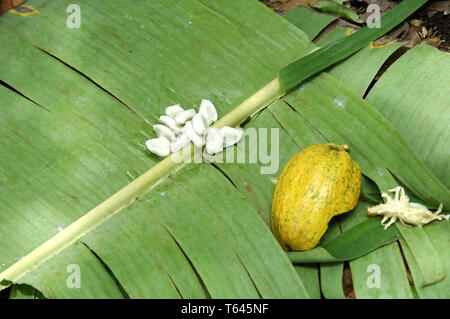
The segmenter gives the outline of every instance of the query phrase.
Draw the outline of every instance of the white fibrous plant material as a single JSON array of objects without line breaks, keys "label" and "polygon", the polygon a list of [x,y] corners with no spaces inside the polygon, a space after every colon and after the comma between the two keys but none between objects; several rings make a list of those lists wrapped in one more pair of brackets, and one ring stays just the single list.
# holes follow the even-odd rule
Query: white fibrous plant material
[{"label": "white fibrous plant material", "polygon": [[237,143],[242,139],[244,132],[242,128],[234,128],[227,126],[220,129],[209,126],[217,122],[218,116],[215,106],[210,100],[204,99],[201,102],[198,113],[192,108],[186,110],[178,104],[167,107],[164,114],[159,117],[160,124],[152,125],[155,132],[158,137],[147,141],[146,145],[150,152],[162,157],[167,156],[182,149],[191,142],[197,147],[204,147],[209,154],[216,154],[222,152],[224,148],[229,147]]},{"label": "white fibrous plant material", "polygon": [[[380,215],[384,216],[380,224],[386,229],[391,225],[398,220],[403,224],[407,226],[407,224],[421,227],[426,224],[434,220],[450,220],[450,215],[441,214],[443,207],[442,203],[436,212],[432,213],[427,207],[418,203],[409,202],[409,199],[404,190],[400,185],[395,188],[388,191],[395,193],[394,198],[390,197],[387,193],[382,193],[382,197],[386,199],[385,203],[368,208],[368,215],[371,216]],[[385,223],[389,218],[389,222],[385,224]]]}]

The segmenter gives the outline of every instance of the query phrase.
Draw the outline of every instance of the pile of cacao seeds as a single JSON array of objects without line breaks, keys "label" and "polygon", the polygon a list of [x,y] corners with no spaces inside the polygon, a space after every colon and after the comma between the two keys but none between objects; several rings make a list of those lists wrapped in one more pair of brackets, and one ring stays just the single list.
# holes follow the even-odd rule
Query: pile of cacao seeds
[{"label": "pile of cacao seeds", "polygon": [[204,146],[207,153],[211,155],[221,153],[223,149],[231,146],[237,143],[242,139],[244,132],[242,128],[234,128],[229,126],[225,126],[221,128],[209,127],[217,122],[218,114],[215,107],[211,101],[206,99],[202,99],[200,105],[198,113],[192,108],[186,110],[178,104],[167,107],[165,111],[165,115],[159,117],[160,124],[152,125],[157,137],[146,141],[146,145],[149,151],[161,157],[165,157],[182,149],[191,142],[197,147],[201,148]]}]

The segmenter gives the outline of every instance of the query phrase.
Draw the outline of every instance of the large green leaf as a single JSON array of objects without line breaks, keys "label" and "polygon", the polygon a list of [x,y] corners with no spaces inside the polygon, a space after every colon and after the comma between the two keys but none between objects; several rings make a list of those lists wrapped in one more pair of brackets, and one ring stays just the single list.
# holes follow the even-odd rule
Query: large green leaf
[{"label": "large green leaf", "polygon": [[[120,285],[117,285],[115,278],[96,256],[90,252],[88,248],[82,243],[78,243],[69,247],[37,268],[36,271],[32,271],[15,282],[18,284],[29,285],[37,289],[40,294],[47,298],[127,298],[128,294],[121,289]],[[79,271],[80,284],[79,288],[68,285],[71,281],[74,274]],[[178,296],[175,291],[171,295],[174,299]],[[156,282],[154,286],[159,286]]]},{"label": "large green leaf", "polygon": [[283,17],[295,25],[306,33],[312,41],[328,24],[329,24],[333,21],[338,17],[329,15],[317,13],[304,7],[297,7],[288,11]]},{"label": "large green leaf", "polygon": [[[252,1],[197,1],[139,2],[123,8],[116,2],[82,2],[83,28],[68,30],[62,13],[70,2],[29,1],[40,13],[27,17],[7,15],[0,22],[2,42],[9,44],[1,49],[12,58],[0,70],[0,79],[31,101],[8,89],[2,89],[0,101],[6,120],[2,132],[7,138],[2,147],[12,150],[4,160],[8,185],[2,193],[2,218],[16,218],[0,225],[11,239],[11,245],[0,252],[5,267],[27,253],[154,165],[159,160],[145,151],[143,142],[153,134],[149,123],[154,123],[167,105],[181,102],[185,105],[194,105],[206,96],[217,103],[220,117],[271,79],[282,66],[304,55],[314,48],[303,32],[286,23],[262,5]],[[95,287],[105,287],[97,296],[138,297],[318,297],[317,267],[298,266],[295,271],[271,234],[267,224],[273,182],[258,173],[261,164],[252,166],[228,164],[208,165],[191,165],[166,179],[148,194],[133,193],[126,201],[136,201],[124,208],[109,220],[100,220],[98,227],[70,246],[28,273],[16,282],[33,285],[49,297],[95,297]],[[292,110],[281,100],[251,120],[248,127],[280,127],[283,140],[280,163],[285,163],[300,145],[334,138],[306,114]],[[73,260],[91,274],[91,283],[76,292],[68,290],[59,274]],[[387,176],[376,180],[384,190],[394,180]],[[375,163],[392,166],[395,161],[376,158]],[[9,225],[20,225],[21,237],[14,234]],[[431,195],[418,188],[417,195],[428,200]],[[328,86],[337,84],[335,79],[325,77]],[[399,175],[411,179],[410,172],[402,170]],[[74,249],[81,255],[70,260]],[[297,120],[301,123],[299,131],[293,129]],[[438,185],[428,193],[441,191]],[[280,174],[281,165],[273,176]],[[283,106],[278,113],[276,105]]]},{"label": "large green leaf", "polygon": [[[55,56],[91,79],[151,123],[155,123],[168,105],[179,103],[186,106],[199,105],[201,98],[208,98],[215,102],[222,116],[272,79],[280,68],[315,48],[303,32],[255,1],[199,1],[195,0],[177,1],[139,1],[130,5],[115,1],[79,1],[82,17],[81,29],[67,29],[66,24],[67,15],[62,14],[71,1],[34,1],[26,2],[37,9],[40,13],[25,17],[7,13],[1,20],[0,25],[14,33],[20,31],[21,36],[43,50]],[[239,72],[229,66],[239,66]]]},{"label": "large green leaf", "polygon": [[[450,172],[448,168],[448,160],[450,156],[450,132],[447,128],[450,118],[450,92],[449,88],[450,70],[450,61],[448,53],[442,52],[425,45],[420,45],[407,52],[404,56],[391,66],[376,84],[366,99],[385,116],[392,123],[396,126],[418,155],[445,186],[450,187]],[[407,90],[409,94],[398,94]]]},{"label": "large green leaf", "polygon": [[[167,105],[182,102],[185,106],[194,105],[207,96],[215,102],[221,116],[271,78],[279,68],[313,48],[303,33],[257,2],[203,3],[197,1],[169,2],[163,6],[155,2],[140,2],[128,9],[121,10],[112,2],[81,2],[83,25],[79,30],[67,30],[62,14],[70,1],[49,2],[29,1],[40,12],[27,18],[7,13],[0,21],[4,56],[14,56],[0,67],[0,79],[28,98],[23,97],[11,90],[1,87],[2,135],[2,148],[9,151],[0,160],[5,183],[1,193],[2,217],[1,236],[11,244],[0,248],[2,271],[154,165],[159,160],[145,151],[144,141],[153,135],[151,126]],[[184,196],[190,199],[187,206],[175,194],[162,197],[166,190],[155,193],[162,198],[158,207],[150,205],[152,215],[145,214],[149,204],[135,203],[82,239],[89,249],[78,250],[81,257],[73,261],[90,274],[90,284],[74,292],[65,286],[67,260],[73,244],[17,281],[33,285],[47,297],[87,297],[95,296],[95,288],[106,284],[110,296],[123,296],[115,282],[117,278],[130,297],[266,297],[308,297],[307,293],[289,261],[252,205],[241,197],[224,176],[210,169],[201,171],[215,177],[213,189],[224,189],[224,193],[214,196],[215,203],[197,204],[194,194]],[[240,20],[238,5],[278,26],[275,31],[260,19]],[[230,200],[236,215],[219,216]],[[239,77],[228,67],[234,63],[248,74]],[[192,181],[201,193],[205,180],[200,176]],[[279,40],[279,31],[290,35]],[[248,231],[247,220],[255,221]],[[267,64],[273,54],[279,58]],[[220,222],[210,223],[211,218],[217,218]],[[215,41],[219,33],[224,41]],[[153,39],[153,45],[147,45],[147,39]],[[111,15],[109,20],[101,18],[106,14]],[[263,45],[267,50],[254,50]],[[240,219],[239,212],[248,216]],[[164,213],[164,207],[173,214]],[[237,230],[245,236],[237,236]]]},{"label": "large green leaf", "polygon": [[448,247],[450,228],[450,223],[433,223],[425,228],[426,235],[432,242],[442,261],[447,275],[444,280],[425,287],[425,279],[423,275],[423,272],[419,267],[417,263],[417,258],[413,256],[409,247],[406,243],[401,242],[404,255],[408,261],[408,266],[411,272],[412,277],[415,284],[415,288],[420,298],[437,298],[448,299],[449,295],[450,269],[450,264],[448,261],[450,258]]}]

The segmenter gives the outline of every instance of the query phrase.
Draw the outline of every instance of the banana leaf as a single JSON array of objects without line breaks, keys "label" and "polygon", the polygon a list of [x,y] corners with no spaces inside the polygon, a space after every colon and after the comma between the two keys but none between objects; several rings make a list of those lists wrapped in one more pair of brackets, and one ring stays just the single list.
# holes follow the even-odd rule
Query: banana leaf
[{"label": "banana leaf", "polygon": [[328,25],[332,22],[338,18],[330,15],[320,14],[315,12],[304,7],[295,7],[288,11],[283,17],[295,25],[300,29],[306,33],[311,40],[312,40]]},{"label": "banana leaf", "polygon": [[[70,2],[48,2],[30,1],[40,12],[27,18],[9,15],[0,20],[2,43],[9,43],[1,50],[14,57],[0,71],[0,78],[7,86],[0,95],[6,120],[2,134],[8,137],[1,147],[10,150],[1,166],[9,185],[2,194],[2,233],[13,239],[8,247],[2,247],[0,254],[5,267],[11,264],[157,163],[159,159],[145,151],[143,142],[154,135],[149,124],[154,124],[167,105],[178,103],[195,106],[201,98],[207,97],[218,102],[219,115],[223,115],[257,89],[268,82],[281,67],[311,51],[314,47],[303,32],[275,15],[261,4],[249,1],[223,2],[197,1],[169,2],[163,6],[155,2],[142,2],[123,8],[115,3],[83,3],[83,15],[87,30],[70,30],[70,37],[64,37],[66,31],[53,26],[66,23],[60,13]],[[202,164],[188,167],[168,177],[149,193],[141,196],[86,235],[22,277],[17,283],[33,285],[47,297],[88,297],[92,296],[200,298],[207,297],[317,297],[316,279],[303,279],[310,274],[303,268],[293,267],[270,233],[266,223],[272,182],[256,174],[257,167],[248,170],[238,165],[216,165]],[[68,262],[77,263],[90,274],[90,284],[77,291],[67,288],[66,282]],[[282,129],[283,139],[295,136],[273,110],[276,104],[288,107],[284,101],[278,101],[256,117],[256,121],[275,123]],[[413,190],[428,203],[435,204],[445,193],[439,185],[427,192],[420,187]],[[326,140],[331,136],[301,112],[295,112],[307,127],[303,132],[313,131],[318,138]],[[395,172],[405,184],[415,179],[406,168]],[[376,180],[383,190],[395,180],[387,175]],[[295,149],[282,150],[281,162],[286,162]],[[340,82],[329,76],[322,75],[328,87]],[[424,167],[414,155],[411,170]],[[376,159],[375,164],[394,166],[393,161]],[[15,235],[8,225],[20,225],[20,236]],[[102,23],[92,23],[100,19],[103,13],[112,17]],[[239,76],[229,65],[239,65]],[[349,89],[339,84],[348,95],[354,98]],[[178,60],[183,57],[177,66],[166,62]],[[174,37],[168,41],[164,35],[168,32]],[[297,93],[293,92],[284,99],[290,100]],[[103,58],[92,61],[102,51]],[[426,169],[422,176],[433,176]],[[20,37],[17,30],[18,20],[21,26]],[[141,272],[139,277],[132,278],[135,272]],[[162,23],[164,27],[160,29],[153,26]],[[22,204],[17,214],[17,202]],[[216,42],[219,33],[223,40]]]},{"label": "banana leaf", "polygon": [[[28,1],[39,13],[26,17],[7,14],[0,20],[4,56],[13,56],[0,69],[1,79],[15,90],[1,87],[3,149],[1,170],[7,187],[2,188],[1,236],[10,242],[0,248],[2,270],[14,263],[157,163],[159,159],[145,150],[144,142],[154,135],[152,126],[167,105],[181,103],[185,106],[196,105],[203,98],[209,98],[215,102],[221,116],[272,78],[280,68],[313,48],[305,34],[256,1],[224,2],[173,1],[163,5],[158,2],[139,2],[130,7],[118,8],[116,3],[86,1],[81,4],[84,24],[80,30],[66,30],[64,13],[69,1]],[[257,222],[247,231],[247,218],[234,225],[244,233],[252,234],[255,245],[266,240],[263,250],[248,251],[251,246],[234,245],[236,240],[229,229],[211,222],[211,213],[219,215],[225,210],[213,211],[212,202],[201,209],[192,198],[191,208],[181,212],[176,204],[163,208],[171,196],[167,190],[160,190],[163,195],[159,210],[152,204],[153,215],[144,214],[148,209],[137,203],[108,223],[106,228],[92,233],[81,242],[87,249],[77,249],[79,256],[70,262],[80,266],[83,282],[81,290],[66,288],[67,260],[62,252],[75,249],[73,244],[40,266],[31,270],[17,282],[33,285],[48,298],[96,297],[178,297],[309,297],[289,261],[254,208],[237,192],[221,174],[214,180],[225,188],[224,193],[213,197],[221,207],[234,195],[234,204]],[[246,7],[257,19],[240,19],[241,9]],[[250,73],[238,76],[231,64],[239,65]],[[279,31],[290,35],[279,40]],[[16,34],[18,25],[22,26],[21,37]],[[136,271],[143,277],[129,278]],[[267,64],[273,54],[279,58]],[[111,19],[102,19],[104,14],[111,14]],[[201,170],[211,175],[215,169]],[[277,24],[274,30],[265,23]],[[215,41],[219,33],[223,41]],[[173,214],[170,220],[165,209]],[[166,61],[181,61],[177,65]],[[114,240],[106,244],[105,237]],[[265,45],[267,50],[256,50]],[[166,34],[173,35],[168,42]]]},{"label": "banana leaf", "polygon": [[[417,154],[446,187],[450,188],[450,173],[448,169],[448,160],[450,156],[450,132],[446,127],[450,120],[450,91],[447,86],[450,72],[450,61],[448,53],[438,51],[427,45],[420,45],[409,51],[396,63],[392,65],[376,84],[367,97],[367,101],[371,104],[396,126]],[[415,88],[410,90],[408,95],[399,95],[398,92],[404,91],[410,88]]]}]

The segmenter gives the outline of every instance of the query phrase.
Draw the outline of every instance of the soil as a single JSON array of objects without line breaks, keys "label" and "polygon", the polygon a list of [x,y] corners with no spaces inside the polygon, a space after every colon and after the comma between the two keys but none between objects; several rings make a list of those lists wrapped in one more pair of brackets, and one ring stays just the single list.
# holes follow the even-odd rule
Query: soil
[{"label": "soil", "polygon": [[10,9],[13,8],[17,7],[26,1],[27,0],[0,0],[0,15]]},{"label": "soil", "polygon": [[[450,1],[445,1],[448,5],[448,11],[441,11],[427,10],[430,6],[426,6],[421,10],[412,15],[411,19],[417,19],[423,21],[423,25],[427,30],[430,35],[428,35],[428,38],[435,38],[439,39],[441,43],[438,47],[443,51],[450,52]],[[444,2],[443,0],[438,2]]]}]

